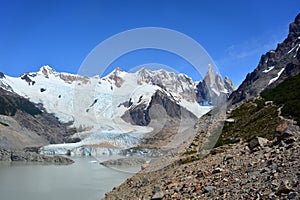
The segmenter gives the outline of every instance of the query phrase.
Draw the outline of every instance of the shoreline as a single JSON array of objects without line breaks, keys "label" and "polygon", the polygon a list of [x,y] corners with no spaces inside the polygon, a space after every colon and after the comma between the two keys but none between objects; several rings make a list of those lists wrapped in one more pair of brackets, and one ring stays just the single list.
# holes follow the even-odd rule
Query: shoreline
[{"label": "shoreline", "polygon": [[69,165],[74,163],[75,162],[71,159],[67,157],[61,156],[53,156],[43,155],[33,152],[29,152],[20,150],[4,149],[0,149],[0,161],[13,162],[28,162],[33,163],[52,164],[56,164]]}]

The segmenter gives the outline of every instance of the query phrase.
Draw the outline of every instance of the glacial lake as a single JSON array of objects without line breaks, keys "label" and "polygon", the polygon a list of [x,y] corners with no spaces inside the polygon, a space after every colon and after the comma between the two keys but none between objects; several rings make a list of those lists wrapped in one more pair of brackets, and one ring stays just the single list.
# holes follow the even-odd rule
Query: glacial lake
[{"label": "glacial lake", "polygon": [[26,200],[98,200],[104,197],[106,192],[110,191],[113,187],[118,185],[134,174],[108,168],[96,163],[92,157],[78,158],[71,157],[76,162],[71,165],[44,165],[34,164],[18,163],[0,162],[0,200],[15,200],[19,199]]}]

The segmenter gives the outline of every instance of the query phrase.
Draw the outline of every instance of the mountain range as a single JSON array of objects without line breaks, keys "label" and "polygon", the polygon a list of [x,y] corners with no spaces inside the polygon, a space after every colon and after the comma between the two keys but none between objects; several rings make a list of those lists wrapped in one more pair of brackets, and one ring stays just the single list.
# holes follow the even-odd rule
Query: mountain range
[{"label": "mountain range", "polygon": [[[6,138],[5,147],[43,146],[48,143],[69,143],[65,144],[50,145],[43,148],[42,152],[46,154],[64,154],[68,153],[81,154],[92,154],[91,146],[97,145],[102,153],[109,153],[117,152],[121,149],[128,149],[143,143],[144,139],[161,133],[168,128],[176,126],[192,126],[196,119],[204,114],[219,103],[226,100],[234,88],[229,78],[222,79],[220,75],[213,72],[212,67],[208,65],[208,71],[202,82],[195,82],[185,74],[177,74],[163,70],[152,71],[144,68],[134,73],[128,73],[117,68],[104,78],[83,76],[66,73],[60,73],[48,66],[42,66],[38,72],[25,73],[18,77],[11,77],[0,73],[0,87],[2,88],[4,101],[2,105],[6,108],[5,102],[10,102],[13,110],[9,113],[3,112],[2,114],[16,119],[17,115],[31,116],[36,120],[37,116],[44,115],[50,116],[57,121],[52,125],[60,127],[65,133],[56,130],[57,135],[42,141],[37,140],[21,145],[16,143],[14,139],[3,133],[1,137]],[[45,131],[37,129],[33,138],[43,135]],[[24,110],[24,103],[19,103],[19,99],[31,105],[30,109]],[[18,138],[19,130],[14,130],[12,135]],[[23,120],[21,116],[17,123],[24,127]],[[51,120],[47,123],[40,121],[36,123],[48,126]],[[8,126],[12,129],[18,126]],[[30,124],[32,120],[28,120],[28,124]],[[36,113],[32,114],[33,109]]]}]

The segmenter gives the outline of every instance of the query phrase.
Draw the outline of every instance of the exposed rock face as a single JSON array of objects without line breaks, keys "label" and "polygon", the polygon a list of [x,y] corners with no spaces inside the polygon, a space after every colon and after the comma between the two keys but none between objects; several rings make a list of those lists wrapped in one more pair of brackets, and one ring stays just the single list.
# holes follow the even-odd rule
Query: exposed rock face
[{"label": "exposed rock face", "polygon": [[61,124],[54,116],[46,112],[41,110],[35,105],[24,98],[10,92],[4,90],[0,88],[0,148],[14,148],[21,149],[27,146],[38,146],[45,145],[51,143],[61,143],[68,134],[66,125]]},{"label": "exposed rock face", "polygon": [[214,74],[214,73],[211,66],[209,65],[207,74],[206,75],[203,80],[198,83],[197,88],[196,98],[198,102],[202,104],[219,105],[223,103],[227,100],[227,98],[234,90],[234,86],[231,80],[227,77],[223,80],[219,74]]},{"label": "exposed rock face", "polygon": [[88,83],[90,80],[89,81],[89,77],[85,76],[73,75],[74,74],[64,73],[60,73],[56,72],[56,70],[47,65],[43,66],[42,66],[37,73],[25,73],[25,74],[20,77],[22,77],[27,75],[27,77],[34,77],[38,75],[36,74],[42,74],[44,77],[49,79],[51,76],[58,77],[67,83],[70,84],[75,81],[79,81],[84,84]]},{"label": "exposed rock face", "polygon": [[18,110],[22,111],[34,116],[42,113],[35,105],[26,99],[22,97],[15,95],[14,94],[4,90],[1,87],[0,90],[0,94],[1,94],[0,98],[0,102],[1,106],[0,109],[0,113],[1,115],[14,116]]},{"label": "exposed rock face", "polygon": [[146,162],[144,158],[137,158],[129,157],[127,158],[122,158],[114,160],[110,160],[102,162],[100,164],[108,167],[125,166],[140,166],[144,163]]},{"label": "exposed rock face", "polygon": [[4,88],[2,89],[13,92],[13,90],[10,85],[6,84],[1,81],[1,79],[6,79],[6,77],[4,73],[0,72],[0,88]]},{"label": "exposed rock face", "polygon": [[49,77],[50,74],[54,74],[55,70],[48,66],[44,66],[40,68],[39,72],[41,72],[46,78],[50,78]]},{"label": "exposed rock face", "polygon": [[0,72],[0,79],[6,78],[5,77],[4,73]]},{"label": "exposed rock face", "polygon": [[116,87],[120,88],[122,85],[124,81],[120,76],[119,78],[119,73],[124,71],[120,68],[116,68],[110,75],[108,78],[112,80],[113,81],[114,81]]},{"label": "exposed rock face", "polygon": [[138,125],[145,126],[149,125],[150,121],[153,119],[160,119],[164,118],[177,119],[185,118],[196,119],[196,116],[187,110],[176,103],[176,101],[163,92],[159,91],[157,91],[152,97],[150,102],[149,105],[141,104],[131,108],[127,111],[125,113],[122,117],[125,121]]},{"label": "exposed rock face", "polygon": [[31,152],[27,152],[16,150],[10,150],[0,149],[0,161],[4,161],[17,162],[15,161],[24,162],[38,162],[42,163],[62,164],[70,164],[74,163],[74,161],[68,158],[60,156],[48,156],[42,155],[35,153]]},{"label": "exposed rock face", "polygon": [[195,84],[192,79],[185,75],[181,74],[178,75],[173,72],[168,72],[164,70],[152,71],[148,70],[144,68],[139,71],[138,72],[138,80],[137,80],[139,84],[145,83],[149,84],[156,85],[167,91],[171,91],[180,95],[182,98],[192,102],[196,101],[195,100]]},{"label": "exposed rock face", "polygon": [[226,76],[224,79],[224,86],[225,88],[228,92],[230,94],[234,91],[235,87],[233,83],[230,78]]},{"label": "exposed rock face", "polygon": [[300,50],[299,52],[300,44],[300,14],[296,17],[294,22],[290,24],[289,33],[288,37],[280,44],[278,44],[276,50],[272,50],[267,53],[261,57],[258,67],[252,72],[248,74],[238,89],[231,94],[230,99],[233,105],[234,104],[247,99],[251,97],[255,96],[261,92],[266,88],[270,87],[274,87],[284,80],[289,76],[293,76],[299,74],[300,70]]},{"label": "exposed rock face", "polygon": [[21,79],[27,82],[29,86],[30,85],[34,85],[35,83],[35,82],[31,80],[30,75],[28,73],[24,73],[26,74],[21,75]]}]

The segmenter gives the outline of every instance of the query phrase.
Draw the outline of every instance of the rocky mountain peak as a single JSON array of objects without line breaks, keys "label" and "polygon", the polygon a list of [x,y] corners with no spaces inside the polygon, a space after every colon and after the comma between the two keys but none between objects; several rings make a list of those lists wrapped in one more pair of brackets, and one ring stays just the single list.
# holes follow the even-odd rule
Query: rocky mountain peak
[{"label": "rocky mountain peak", "polygon": [[174,72],[170,72],[163,69],[155,70],[150,70],[145,67],[142,68],[142,69],[137,72],[137,76],[139,81],[142,83],[142,82],[147,83],[151,83],[156,85],[156,83],[158,80],[163,81],[163,79],[167,79],[169,80],[173,79],[177,79],[178,74],[177,76]]},{"label": "rocky mountain peak", "polygon": [[38,72],[42,74],[47,78],[49,78],[49,75],[52,74],[56,73],[56,71],[48,65],[44,65],[46,66],[43,66],[40,68]]},{"label": "rocky mountain peak", "polygon": [[199,103],[202,104],[218,105],[220,103],[224,102],[234,89],[234,86],[231,80],[227,77],[223,80],[220,74],[214,72],[212,68],[212,65],[209,64],[207,73],[203,80],[198,83],[196,87],[197,91],[196,98]]},{"label": "rocky mountain peak", "polygon": [[235,89],[235,87],[232,81],[229,77],[226,76],[224,79],[225,89],[227,89],[229,93],[232,93]]},{"label": "rocky mountain peak", "polygon": [[215,76],[213,71],[212,66],[210,63],[208,66],[208,70],[206,75],[204,79],[205,79],[208,84],[209,82],[209,85],[214,85],[215,83]]},{"label": "rocky mountain peak", "polygon": [[174,95],[182,97],[186,100],[191,102],[195,102],[195,84],[191,78],[185,75],[181,74],[176,74],[173,72],[167,71],[163,69],[157,70],[152,71],[145,68],[143,68],[137,72],[137,83],[141,85],[145,83],[148,84],[156,85],[160,87],[164,90],[172,92]]},{"label": "rocky mountain peak", "polygon": [[5,77],[4,73],[0,72],[0,79],[6,78]]},{"label": "rocky mountain peak", "polygon": [[289,37],[295,36],[299,36],[300,34],[300,15],[299,13],[296,17],[294,22],[290,24],[289,29]]},{"label": "rocky mountain peak", "polygon": [[116,87],[120,88],[124,82],[124,80],[122,76],[120,75],[123,73],[127,73],[125,72],[120,68],[118,67],[114,69],[108,76],[109,79],[113,81]]},{"label": "rocky mountain peak", "polygon": [[288,36],[282,43],[278,44],[276,50],[272,50],[263,55],[262,56],[258,65],[256,69],[251,73],[247,74],[246,78],[235,92],[233,92],[230,98],[232,105],[242,101],[246,100],[259,94],[266,88],[272,88],[276,86],[288,77],[296,75],[300,73],[300,14],[296,17],[294,22],[290,24],[289,28],[289,32]]},{"label": "rocky mountain peak", "polygon": [[125,72],[119,67],[118,67],[114,69],[111,74],[120,74],[121,72]]}]

